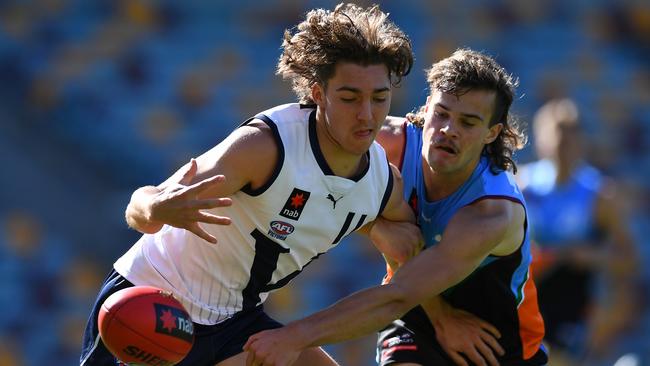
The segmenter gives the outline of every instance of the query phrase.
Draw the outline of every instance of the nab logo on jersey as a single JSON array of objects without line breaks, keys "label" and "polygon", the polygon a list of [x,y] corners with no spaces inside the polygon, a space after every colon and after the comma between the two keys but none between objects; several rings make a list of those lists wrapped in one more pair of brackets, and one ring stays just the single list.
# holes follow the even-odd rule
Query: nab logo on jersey
[{"label": "nab logo on jersey", "polygon": [[297,221],[299,219],[305,205],[310,195],[310,192],[305,191],[295,188],[294,188],[290,196],[286,202],[280,213],[281,216]]}]

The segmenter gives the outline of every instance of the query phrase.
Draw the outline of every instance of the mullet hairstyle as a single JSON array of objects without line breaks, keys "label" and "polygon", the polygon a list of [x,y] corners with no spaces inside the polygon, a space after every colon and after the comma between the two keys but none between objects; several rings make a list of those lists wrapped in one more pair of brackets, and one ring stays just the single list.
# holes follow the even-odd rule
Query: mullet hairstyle
[{"label": "mullet hairstyle", "polygon": [[365,66],[383,64],[387,67],[392,86],[398,86],[402,77],[410,73],[414,60],[411,42],[407,35],[388,19],[388,14],[381,11],[377,5],[365,9],[353,4],[338,4],[334,11],[317,9],[307,12],[306,19],[291,30],[285,30],[282,46],[283,51],[278,63],[276,73],[286,79],[291,80],[293,89],[302,104],[314,104],[311,95],[311,88],[316,82],[326,87],[328,80],[334,75],[336,63],[349,62]]},{"label": "mullet hairstyle", "polygon": [[[494,91],[496,95],[493,115],[489,123],[490,127],[498,123],[503,123],[503,129],[494,141],[484,147],[483,154],[489,157],[493,173],[500,171],[512,170],[516,175],[517,169],[513,156],[514,152],[523,148],[527,141],[527,137],[522,129],[521,123],[511,115],[509,111],[514,98],[518,80],[510,74],[492,58],[482,53],[468,49],[458,49],[451,56],[436,63],[427,71],[427,80],[430,90],[460,96],[472,90]],[[424,123],[425,105],[415,113],[411,113],[406,116],[409,121],[421,127]]]}]

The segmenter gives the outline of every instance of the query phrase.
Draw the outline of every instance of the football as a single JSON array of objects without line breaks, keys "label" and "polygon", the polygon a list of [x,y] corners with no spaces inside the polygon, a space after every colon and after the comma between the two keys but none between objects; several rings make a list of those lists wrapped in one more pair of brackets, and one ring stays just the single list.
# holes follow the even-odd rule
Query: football
[{"label": "football", "polygon": [[101,308],[98,317],[99,331],[102,341],[106,346],[118,359],[124,363],[170,366],[180,362],[190,350],[194,341],[194,335],[192,322],[188,313],[179,301],[170,293],[154,287],[146,286],[135,286],[117,291],[106,299]]}]

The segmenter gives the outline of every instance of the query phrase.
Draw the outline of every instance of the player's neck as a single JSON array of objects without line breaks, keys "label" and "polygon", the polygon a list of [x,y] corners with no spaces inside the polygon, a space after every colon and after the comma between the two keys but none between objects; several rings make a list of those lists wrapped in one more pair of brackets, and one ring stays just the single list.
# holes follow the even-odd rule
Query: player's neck
[{"label": "player's neck", "polygon": [[432,201],[440,200],[450,196],[460,188],[470,177],[476,167],[477,162],[474,164],[468,164],[467,169],[450,172],[446,172],[436,171],[435,169],[428,165],[426,161],[422,158],[423,170],[423,176],[425,184],[427,200]]},{"label": "player's neck", "polygon": [[340,149],[329,149],[321,143],[321,151],[329,167],[335,175],[346,178],[350,178],[359,175],[365,168],[368,163],[367,154],[357,155],[351,154]]},{"label": "player's neck", "polygon": [[556,183],[562,184],[568,182],[572,177],[579,164],[579,160],[559,159],[554,159],[553,162],[557,170]]},{"label": "player's neck", "polygon": [[368,163],[367,155],[367,151],[361,154],[356,154],[346,150],[334,139],[330,136],[326,135],[326,131],[318,131],[317,136],[319,149],[328,166],[334,175],[346,178],[354,177],[360,174],[366,167]]}]

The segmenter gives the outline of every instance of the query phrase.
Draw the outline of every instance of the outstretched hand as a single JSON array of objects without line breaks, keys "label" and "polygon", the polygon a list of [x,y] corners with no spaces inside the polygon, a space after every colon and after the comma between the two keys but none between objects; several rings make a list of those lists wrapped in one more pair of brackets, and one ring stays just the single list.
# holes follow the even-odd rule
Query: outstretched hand
[{"label": "outstretched hand", "polygon": [[469,366],[464,356],[475,365],[486,366],[496,366],[500,365],[495,355],[503,356],[505,352],[498,341],[501,336],[497,328],[485,321],[466,311],[454,308],[439,298],[434,313],[428,305],[423,303],[423,307],[429,316],[435,329],[437,341],[457,366]]},{"label": "outstretched hand", "polygon": [[154,197],[150,207],[150,221],[158,222],[179,228],[185,229],[211,243],[217,243],[217,239],[201,228],[199,222],[221,225],[229,225],[232,221],[227,217],[214,215],[201,210],[230,206],[232,202],[230,198],[199,198],[200,194],[223,183],[226,178],[222,175],[217,175],[190,185],[198,170],[196,160],[192,159],[190,163],[186,168],[178,182],[170,184]]}]

